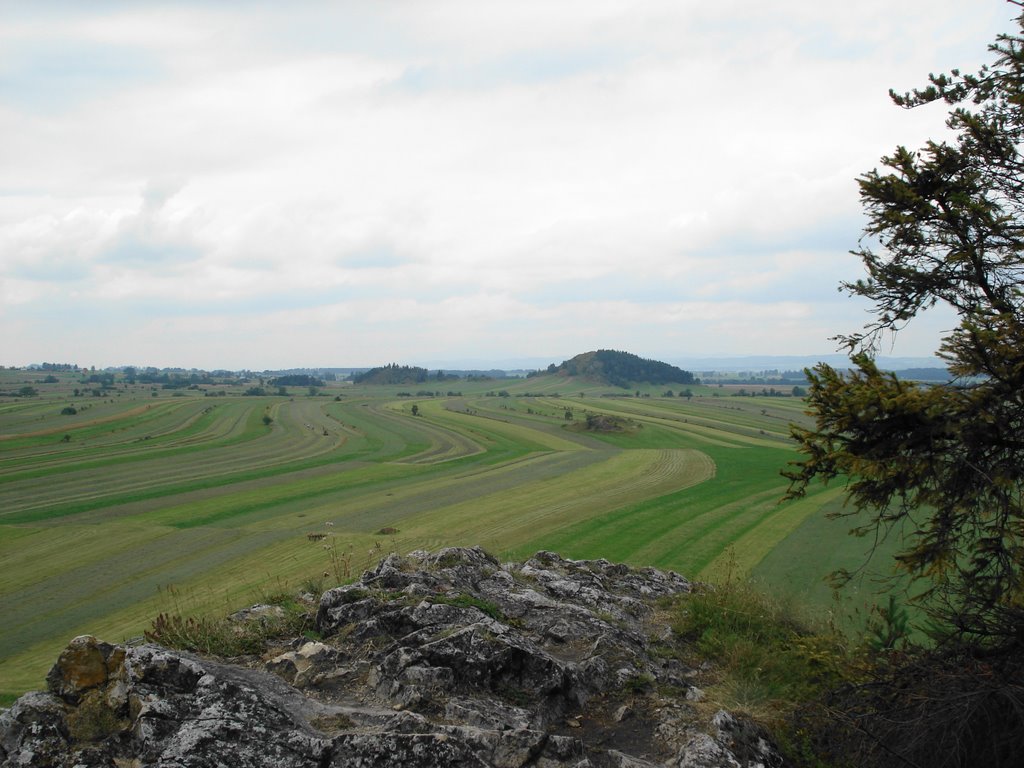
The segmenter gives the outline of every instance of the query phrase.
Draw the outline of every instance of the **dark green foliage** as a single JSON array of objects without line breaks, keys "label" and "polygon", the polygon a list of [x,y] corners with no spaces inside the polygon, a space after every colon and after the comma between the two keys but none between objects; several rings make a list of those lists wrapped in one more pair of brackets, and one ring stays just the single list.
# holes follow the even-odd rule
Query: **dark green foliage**
[{"label": "dark green foliage", "polygon": [[627,418],[600,413],[588,413],[585,420],[585,430],[607,433],[612,432],[623,432],[634,431],[640,428],[639,424]]},{"label": "dark green foliage", "polygon": [[793,730],[807,735],[812,750],[829,765],[870,766],[881,768],[980,766],[1003,768],[1019,767],[1024,748],[1024,730],[1021,713],[1024,709],[1024,671],[1018,658],[980,659],[966,652],[944,650],[877,656],[866,680],[844,685],[795,716]]},{"label": "dark green foliage", "polygon": [[324,387],[324,381],[316,377],[305,374],[290,374],[270,379],[268,383],[272,386],[281,387],[293,386],[300,387]]},{"label": "dark green foliage", "polygon": [[432,597],[431,601],[437,604],[443,604],[465,608],[474,608],[480,611],[486,615],[498,621],[504,621],[505,617],[500,608],[495,604],[485,600],[469,595],[458,595],[453,597],[439,596]]},{"label": "dark green foliage", "polygon": [[72,406],[67,406],[61,409],[61,415],[77,415],[77,409]]},{"label": "dark green foliage", "polygon": [[549,366],[547,373],[559,373],[570,376],[583,376],[606,382],[615,386],[627,388],[633,383],[642,382],[657,385],[673,383],[687,384],[696,383],[692,373],[666,363],[642,358],[629,353],[610,350],[599,350],[578,355],[556,367]]},{"label": "dark green foliage", "polygon": [[[861,197],[869,219],[865,244],[858,252],[868,276],[844,288],[875,303],[875,319],[860,332],[843,338],[856,370],[846,376],[822,364],[809,373],[809,403],[817,419],[814,429],[793,429],[805,457],[790,473],[792,496],[800,495],[812,479],[846,479],[858,534],[904,536],[897,566],[926,583],[925,606],[948,642],[1017,648],[1024,642],[1024,292],[1024,160],[1018,150],[1024,135],[1024,38],[1000,36],[994,66],[974,75],[931,76],[931,86],[893,99],[906,108],[942,99],[956,106],[946,121],[955,134],[950,143],[930,142],[917,153],[901,147],[883,161],[886,172],[873,171],[860,178]],[[870,356],[884,334],[901,330],[918,312],[939,302],[956,311],[960,323],[943,341],[940,352],[954,379],[927,388],[879,371]]]},{"label": "dark green foliage", "polygon": [[[875,319],[859,332],[842,338],[855,368],[846,375],[822,364],[809,373],[808,402],[816,419],[814,429],[792,428],[805,458],[789,470],[790,496],[801,496],[812,479],[845,481],[851,503],[841,515],[853,518],[856,533],[876,539],[891,535],[900,545],[895,565],[917,582],[932,644],[926,649],[907,644],[907,621],[894,602],[882,612],[869,641],[876,653],[866,668],[868,680],[840,688],[808,723],[820,750],[856,765],[931,766],[1019,765],[1024,746],[1024,230],[1024,156],[1024,38],[1018,33],[997,38],[994,64],[975,75],[931,75],[929,87],[892,98],[907,109],[940,100],[954,106],[946,121],[953,138],[913,151],[901,147],[858,181],[868,223],[859,255],[867,278],[843,286],[848,293],[871,300]],[[939,347],[951,380],[931,385],[903,381],[876,368],[872,355],[886,335],[898,332],[920,312],[938,303],[952,308],[959,321]]]},{"label": "dark green foliage", "polygon": [[428,381],[428,371],[424,368],[409,366],[400,366],[393,363],[385,366],[374,368],[362,373],[352,375],[352,381],[358,384],[399,384],[422,383]]}]

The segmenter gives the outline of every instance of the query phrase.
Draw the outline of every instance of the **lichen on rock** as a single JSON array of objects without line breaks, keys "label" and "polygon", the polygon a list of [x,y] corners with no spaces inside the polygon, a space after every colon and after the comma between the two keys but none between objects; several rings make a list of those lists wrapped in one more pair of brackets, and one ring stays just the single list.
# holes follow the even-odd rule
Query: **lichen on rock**
[{"label": "lichen on rock", "polygon": [[680,575],[597,560],[573,561],[545,551],[522,563],[502,563],[477,547],[388,556],[354,583],[329,590],[320,597],[315,620],[320,639],[288,638],[247,666],[151,645],[111,645],[87,636],[73,639],[48,675],[49,692],[27,694],[0,716],[0,761],[3,765],[306,766],[381,766],[388,768],[479,766],[596,767],[778,765],[780,760],[758,730],[725,712],[703,725],[694,703],[701,695],[691,682],[695,675],[673,654],[653,651],[671,641],[671,632],[654,601],[690,590]]}]

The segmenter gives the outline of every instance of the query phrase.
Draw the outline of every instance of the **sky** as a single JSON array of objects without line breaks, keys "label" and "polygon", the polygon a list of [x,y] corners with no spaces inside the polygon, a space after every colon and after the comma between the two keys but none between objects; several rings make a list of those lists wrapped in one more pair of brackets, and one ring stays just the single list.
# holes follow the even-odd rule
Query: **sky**
[{"label": "sky", "polygon": [[[0,2],[0,365],[65,362],[82,365],[265,369],[565,359],[583,351],[608,347],[663,360],[713,356],[829,354],[836,351],[835,334],[854,332],[870,319],[867,305],[836,290],[862,273],[854,250],[864,224],[855,180],[899,144],[915,147],[944,131],[941,104],[907,112],[892,105],[887,93],[925,85],[928,72],[978,69],[997,33],[1010,30],[1015,7],[1002,0],[775,0],[657,0],[269,2]],[[885,354],[930,356],[953,319],[937,309],[918,319],[883,350]]]}]

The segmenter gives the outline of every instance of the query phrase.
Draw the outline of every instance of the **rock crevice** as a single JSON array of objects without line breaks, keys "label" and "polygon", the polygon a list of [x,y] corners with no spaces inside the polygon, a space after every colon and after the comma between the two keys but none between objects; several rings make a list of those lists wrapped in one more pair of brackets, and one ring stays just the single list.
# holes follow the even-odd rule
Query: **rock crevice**
[{"label": "rock crevice", "polygon": [[676,642],[655,601],[689,591],[689,582],[677,574],[593,560],[574,561],[543,551],[524,563],[502,563],[479,548],[450,548],[386,558],[356,582],[324,592],[316,609],[317,640],[288,637],[261,657],[224,662],[154,645],[112,645],[88,636],[73,639],[48,675],[48,691],[26,694],[0,716],[0,763],[5,766],[346,766],[397,768],[480,766],[508,768],[687,766],[774,766],[782,763],[757,728],[723,712],[703,725],[693,702],[700,698],[691,670],[666,649]]}]

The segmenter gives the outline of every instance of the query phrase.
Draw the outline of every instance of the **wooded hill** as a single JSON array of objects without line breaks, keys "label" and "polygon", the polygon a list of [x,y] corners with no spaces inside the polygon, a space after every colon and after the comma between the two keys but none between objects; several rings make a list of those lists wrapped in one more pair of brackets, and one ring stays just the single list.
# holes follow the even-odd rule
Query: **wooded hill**
[{"label": "wooded hill", "polygon": [[690,384],[699,383],[690,372],[663,362],[643,358],[630,353],[611,350],[598,350],[580,354],[556,366],[552,364],[544,371],[534,375],[540,375],[544,373],[561,375],[571,377],[581,377],[625,388],[637,383],[662,384]]},{"label": "wooded hill", "polygon": [[371,369],[363,373],[351,375],[352,381],[358,384],[409,384],[426,382],[429,375],[427,369],[413,366],[407,366],[393,363],[388,365]]}]

